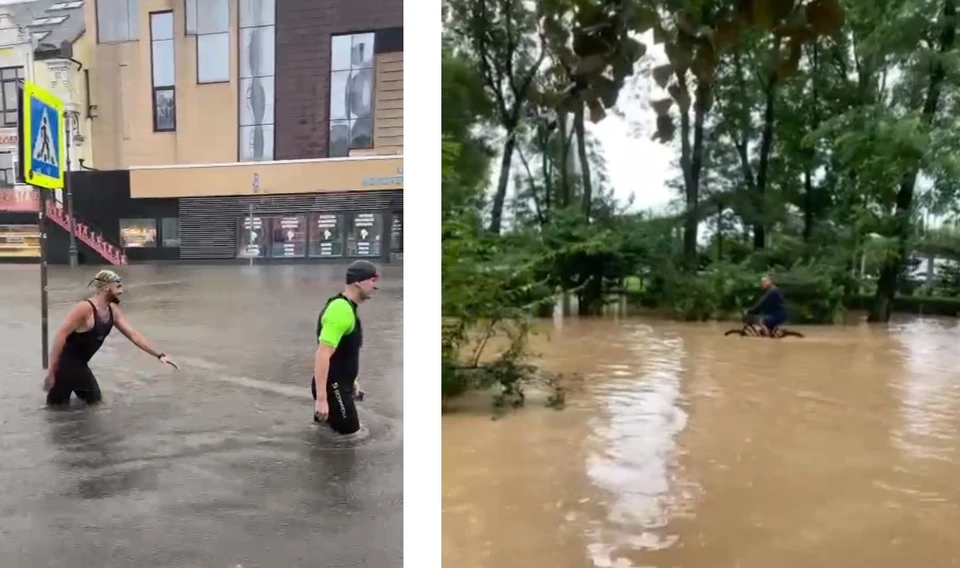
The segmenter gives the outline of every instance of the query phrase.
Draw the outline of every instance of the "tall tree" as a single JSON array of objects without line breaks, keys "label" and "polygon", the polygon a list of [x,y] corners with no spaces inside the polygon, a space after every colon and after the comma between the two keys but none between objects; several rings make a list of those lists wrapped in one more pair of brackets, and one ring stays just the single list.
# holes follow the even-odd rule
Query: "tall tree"
[{"label": "tall tree", "polygon": [[489,230],[497,235],[501,230],[503,210],[522,116],[531,93],[531,88],[545,57],[545,52],[539,38],[537,21],[538,17],[530,3],[520,0],[447,0],[450,36],[457,50],[462,51],[477,65],[483,84],[494,104],[496,124],[503,129],[505,137],[502,150],[499,175],[492,203]]}]

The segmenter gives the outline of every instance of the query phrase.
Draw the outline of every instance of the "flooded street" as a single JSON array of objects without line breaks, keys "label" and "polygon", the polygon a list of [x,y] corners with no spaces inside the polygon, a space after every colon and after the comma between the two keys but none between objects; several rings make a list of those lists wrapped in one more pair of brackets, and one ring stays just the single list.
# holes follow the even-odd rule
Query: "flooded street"
[{"label": "flooded street", "polygon": [[[368,396],[358,406],[366,436],[347,443],[312,425],[311,379],[317,314],[329,296],[342,290],[345,266],[132,266],[119,269],[125,289],[122,305],[131,324],[182,366],[181,374],[170,370],[136,348],[115,330],[90,364],[103,389],[105,407],[87,410],[74,399],[74,409],[58,412],[44,409],[40,347],[38,267],[0,265],[3,323],[0,333],[0,359],[4,364],[2,428],[0,434],[0,557],[4,568],[64,568],[93,566],[105,568],[261,568],[339,566],[399,567],[402,563],[402,267],[385,266],[378,296],[359,308],[365,334],[359,379]],[[50,342],[67,310],[92,290],[84,287],[98,269],[50,267]]]},{"label": "flooded street", "polygon": [[730,324],[690,324],[638,319],[580,321],[568,318],[560,327],[544,324],[552,339],[533,343],[549,370],[582,374],[584,382],[562,411],[530,407],[493,422],[487,409],[455,411],[443,417],[443,565],[461,568],[527,567],[532,568],[627,567],[648,568],[826,568],[960,565],[960,546],[953,532],[960,520],[960,329],[956,320],[899,321],[888,326],[803,327],[806,338],[777,341],[721,336]]}]

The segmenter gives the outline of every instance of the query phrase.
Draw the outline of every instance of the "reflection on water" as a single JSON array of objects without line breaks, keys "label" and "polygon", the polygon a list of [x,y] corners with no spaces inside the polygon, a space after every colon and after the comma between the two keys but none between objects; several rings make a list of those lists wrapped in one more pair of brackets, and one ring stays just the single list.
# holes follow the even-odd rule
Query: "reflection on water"
[{"label": "reflection on water", "polygon": [[671,494],[670,469],[675,466],[676,446],[675,437],[686,425],[686,413],[679,408],[681,366],[683,359],[683,339],[679,337],[659,337],[652,327],[644,325],[621,330],[627,345],[628,358],[640,362],[635,367],[615,362],[601,364],[597,372],[588,376],[594,386],[593,393],[602,403],[602,414],[591,421],[592,434],[587,444],[594,449],[588,456],[586,472],[593,485],[606,493],[607,519],[591,536],[590,556],[597,566],[607,566],[612,552],[622,547],[640,549],[668,547],[677,537],[664,534],[674,502]]},{"label": "reflection on water", "polygon": [[960,398],[960,383],[956,379],[956,374],[944,370],[958,368],[960,361],[957,337],[943,322],[928,322],[902,326],[898,334],[906,370],[902,378],[895,386],[902,401],[901,409],[902,423],[892,433],[893,440],[902,450],[913,457],[952,460],[955,452],[957,435],[956,415]]},{"label": "reflection on water", "polygon": [[552,370],[582,374],[587,387],[571,396],[566,410],[527,409],[495,422],[482,412],[457,412],[443,417],[443,552],[445,565],[461,567],[717,567],[898,566],[908,563],[933,566],[960,564],[960,549],[950,529],[960,519],[958,449],[960,386],[955,370],[960,359],[960,329],[952,322],[925,320],[879,328],[865,325],[806,329],[807,339],[778,341],[721,337],[725,326],[630,319],[591,321],[554,317],[549,342],[541,338],[535,349]]}]

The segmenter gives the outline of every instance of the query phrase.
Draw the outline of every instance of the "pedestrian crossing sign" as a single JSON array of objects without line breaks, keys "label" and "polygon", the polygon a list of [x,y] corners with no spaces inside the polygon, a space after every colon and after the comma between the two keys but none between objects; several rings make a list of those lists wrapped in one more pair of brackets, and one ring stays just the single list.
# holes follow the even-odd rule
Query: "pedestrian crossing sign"
[{"label": "pedestrian crossing sign", "polygon": [[64,188],[65,166],[65,138],[63,130],[63,103],[59,98],[30,82],[25,82],[21,104],[21,121],[19,127],[24,182],[37,187],[49,189],[60,189]]}]

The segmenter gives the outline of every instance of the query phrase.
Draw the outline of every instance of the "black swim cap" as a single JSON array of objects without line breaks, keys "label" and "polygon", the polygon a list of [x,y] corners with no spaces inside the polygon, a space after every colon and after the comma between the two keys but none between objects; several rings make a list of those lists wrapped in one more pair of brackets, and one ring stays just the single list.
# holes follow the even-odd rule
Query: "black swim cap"
[{"label": "black swim cap", "polygon": [[379,275],[377,268],[373,263],[363,260],[357,260],[349,265],[346,272],[346,283],[351,284],[375,278]]}]

